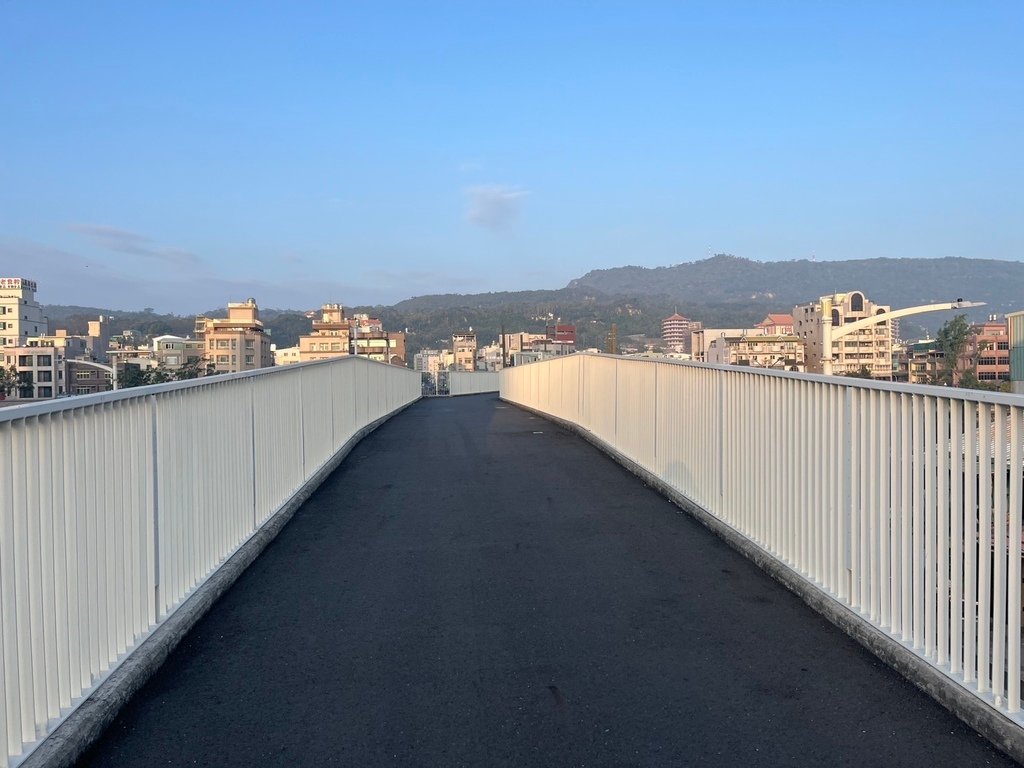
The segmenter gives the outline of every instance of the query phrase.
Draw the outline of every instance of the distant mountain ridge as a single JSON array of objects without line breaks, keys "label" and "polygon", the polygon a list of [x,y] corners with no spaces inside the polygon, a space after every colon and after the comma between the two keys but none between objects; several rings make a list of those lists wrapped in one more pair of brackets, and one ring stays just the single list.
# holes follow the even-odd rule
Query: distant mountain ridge
[{"label": "distant mountain ridge", "polygon": [[743,303],[752,300],[770,300],[781,311],[789,311],[792,306],[838,291],[861,290],[874,302],[899,307],[952,300],[959,297],[988,303],[985,312],[1003,313],[1024,307],[1024,262],[961,258],[915,259],[878,258],[841,261],[811,261],[759,262],[720,253],[709,259],[667,267],[650,268],[630,266],[592,271],[570,282],[566,291],[592,291],[608,295],[665,296],[685,304]]},{"label": "distant mountain ridge", "polygon": [[[796,305],[836,291],[862,290],[873,301],[897,308],[962,299],[986,302],[986,307],[965,311],[971,321],[1024,308],[1024,263],[986,259],[873,259],[815,262],[810,261],[760,262],[724,254],[700,261],[656,268],[632,266],[594,270],[558,289],[472,294],[437,294],[409,298],[392,306],[350,307],[380,317],[388,329],[408,329],[408,353],[450,343],[451,333],[472,327],[483,344],[495,339],[503,326],[508,331],[542,331],[546,323],[557,319],[578,325],[581,347],[602,346],[612,323],[617,324],[620,339],[631,335],[659,337],[661,320],[675,310],[710,327],[750,327],[770,312],[788,312]],[[193,316],[160,315],[148,312],[53,306],[44,307],[51,320],[82,333],[87,320],[101,313],[115,315],[115,329],[134,328],[149,336],[161,333],[189,334],[195,329]],[[310,326],[303,310],[261,309],[261,316],[279,346],[291,346]],[[954,313],[933,313],[903,320],[904,338],[915,338],[937,328]]]}]

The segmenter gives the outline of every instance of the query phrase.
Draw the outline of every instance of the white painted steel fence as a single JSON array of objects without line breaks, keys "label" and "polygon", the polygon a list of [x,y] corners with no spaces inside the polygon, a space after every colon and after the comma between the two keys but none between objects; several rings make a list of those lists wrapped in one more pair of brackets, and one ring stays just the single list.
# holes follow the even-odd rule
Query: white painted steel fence
[{"label": "white painted steel fence", "polygon": [[353,358],[341,359],[0,409],[0,768],[15,765],[165,619],[362,428],[420,397],[420,377],[409,370]]},{"label": "white painted steel fence", "polygon": [[501,397],[579,425],[762,548],[1021,725],[1021,611],[1022,461],[1024,457],[1024,397],[973,391],[881,383],[742,368],[586,355],[576,355],[502,371]]},{"label": "white painted steel fence", "polygon": [[453,396],[474,394],[495,393],[499,391],[499,372],[478,371],[474,372],[462,371],[453,371],[448,373],[449,379],[449,394]]}]

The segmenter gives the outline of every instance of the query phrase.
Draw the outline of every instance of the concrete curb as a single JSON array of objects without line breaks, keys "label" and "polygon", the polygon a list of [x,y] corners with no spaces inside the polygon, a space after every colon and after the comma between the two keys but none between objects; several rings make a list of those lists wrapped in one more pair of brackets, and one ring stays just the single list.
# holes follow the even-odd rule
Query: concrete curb
[{"label": "concrete curb", "polygon": [[410,403],[375,421],[358,431],[308,480],[286,501],[284,505],[202,584],[72,712],[69,716],[20,763],[16,768],[62,768],[73,765],[114,720],[120,710],[160,667],[177,645],[280,532],[303,504],[363,438],[393,416],[409,407]]},{"label": "concrete curb", "polygon": [[809,606],[876,656],[887,665],[912,683],[1014,760],[1024,765],[1024,728],[991,707],[976,695],[828,594],[730,526],[717,518],[656,476],[587,430],[573,423],[501,397],[505,402],[550,421],[580,436],[666,497],[789,590],[797,595]]}]

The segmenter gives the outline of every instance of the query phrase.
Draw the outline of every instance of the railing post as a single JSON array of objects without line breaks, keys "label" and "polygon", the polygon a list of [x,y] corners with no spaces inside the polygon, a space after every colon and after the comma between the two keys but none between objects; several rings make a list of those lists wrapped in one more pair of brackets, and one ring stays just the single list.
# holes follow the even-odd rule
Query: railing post
[{"label": "railing post", "polygon": [[159,505],[159,456],[158,449],[159,441],[157,395],[149,395],[147,399],[150,413],[150,428],[152,493],[151,498],[153,534],[152,542],[153,548],[152,558],[153,566],[153,596],[154,602],[152,620],[153,625],[157,622],[161,613],[161,602],[160,593],[161,589],[162,567],[160,544]]}]

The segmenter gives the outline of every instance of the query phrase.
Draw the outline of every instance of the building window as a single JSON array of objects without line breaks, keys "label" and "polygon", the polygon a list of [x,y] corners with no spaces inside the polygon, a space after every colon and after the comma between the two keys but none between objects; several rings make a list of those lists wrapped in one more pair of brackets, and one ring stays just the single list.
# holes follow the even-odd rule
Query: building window
[{"label": "building window", "polygon": [[52,371],[39,371],[37,374],[37,381],[42,382],[52,382]]},{"label": "building window", "polygon": [[997,342],[996,349],[999,350],[1009,350],[1009,341],[1001,341]]},{"label": "building window", "polygon": [[92,389],[89,387],[76,387],[75,393],[79,395],[92,393]]},{"label": "building window", "polygon": [[49,398],[53,397],[53,390],[51,386],[39,387],[39,398]]},{"label": "building window", "polygon": [[18,355],[18,367],[32,367],[33,364],[31,355]]},{"label": "building window", "polygon": [[245,357],[245,361],[246,365],[253,365],[254,363],[254,355],[246,355]]},{"label": "building window", "polygon": [[254,349],[254,341],[251,339],[247,339],[245,342],[245,348],[248,349]]},{"label": "building window", "polygon": [[228,340],[222,340],[217,340],[217,348],[221,349],[225,349],[229,348],[229,344]]},{"label": "building window", "polygon": [[216,360],[218,364],[227,364],[229,361],[229,357],[226,355],[217,355]]},{"label": "building window", "polygon": [[76,380],[91,380],[95,378],[95,371],[79,371],[75,373]]}]

